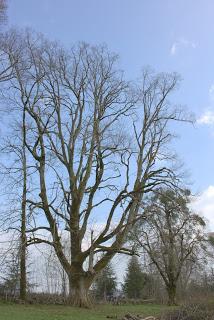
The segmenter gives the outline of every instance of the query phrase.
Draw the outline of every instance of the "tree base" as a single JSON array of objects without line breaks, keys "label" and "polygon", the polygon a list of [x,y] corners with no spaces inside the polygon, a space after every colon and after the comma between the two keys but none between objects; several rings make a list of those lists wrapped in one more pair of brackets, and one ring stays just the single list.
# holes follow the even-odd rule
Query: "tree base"
[{"label": "tree base", "polygon": [[92,308],[93,305],[91,299],[89,297],[85,297],[71,296],[70,298],[69,296],[67,300],[66,298],[66,303],[69,305],[76,307],[89,309]]}]

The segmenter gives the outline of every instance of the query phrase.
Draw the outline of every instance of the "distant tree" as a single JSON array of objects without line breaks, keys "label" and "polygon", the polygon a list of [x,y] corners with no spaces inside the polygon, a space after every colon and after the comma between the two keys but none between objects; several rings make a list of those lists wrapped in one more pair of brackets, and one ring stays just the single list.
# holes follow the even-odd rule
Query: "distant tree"
[{"label": "distant tree", "polygon": [[147,207],[144,210],[144,220],[136,227],[136,231],[133,233],[136,241],[143,249],[147,253],[159,272],[165,284],[168,295],[168,304],[171,305],[176,304],[176,294],[179,277],[180,277],[187,263],[197,262],[199,253],[202,247],[204,247],[204,233],[203,231],[205,224],[204,220],[199,216],[191,211],[189,207],[190,199],[190,194],[186,191],[175,191],[171,189],[160,189],[149,199]]},{"label": "distant tree", "polygon": [[[23,272],[21,263],[22,259],[22,241],[18,236],[17,239],[13,239],[12,244],[13,242],[14,246],[5,251],[5,257],[4,261],[1,265],[0,282],[0,293],[12,297],[16,297],[23,300],[20,294],[21,289],[22,285],[21,281],[23,276],[22,273]],[[26,279],[25,287],[26,293],[30,290],[32,290],[35,286],[32,281],[30,267],[31,263],[28,255],[26,252],[26,258],[28,258],[28,262],[27,266],[29,270],[25,275]]]},{"label": "distant tree", "polygon": [[106,300],[110,297],[112,297],[117,287],[117,282],[115,273],[111,264],[108,264],[102,271],[97,278],[95,282],[95,294],[96,298]]},{"label": "distant tree", "polygon": [[2,140],[0,149],[1,155],[1,161],[4,156],[10,155],[10,160],[4,161],[0,163],[0,171],[1,177],[7,181],[7,185],[4,189],[5,194],[7,194],[7,200],[5,200],[5,205],[8,209],[7,214],[1,217],[2,223],[6,230],[14,229],[19,232],[20,242],[20,285],[20,300],[26,300],[27,282],[26,273],[27,237],[26,233],[27,225],[29,210],[27,206],[27,195],[29,195],[30,189],[30,176],[29,167],[27,163],[27,158],[26,154],[27,152],[25,144],[26,133],[25,112],[23,112],[20,118],[17,116],[15,121],[11,121],[11,126],[13,129],[10,134]]},{"label": "distant tree", "polygon": [[1,277],[1,289],[2,293],[11,297],[13,297],[18,296],[20,287],[20,266],[19,259],[18,250],[14,250],[16,251],[11,251],[6,261],[4,271],[3,269],[3,274]]},{"label": "distant tree", "polygon": [[124,284],[123,289],[128,298],[132,298],[137,299],[141,298],[143,294],[143,288],[146,281],[146,277],[145,273],[143,273],[142,269],[137,257],[133,256],[130,260],[128,264],[127,272],[126,272]]}]

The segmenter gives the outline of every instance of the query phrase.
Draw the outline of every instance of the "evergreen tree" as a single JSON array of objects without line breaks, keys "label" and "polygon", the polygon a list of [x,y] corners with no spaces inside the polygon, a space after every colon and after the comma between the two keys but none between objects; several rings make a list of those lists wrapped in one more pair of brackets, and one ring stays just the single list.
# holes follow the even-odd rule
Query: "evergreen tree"
[{"label": "evergreen tree", "polygon": [[146,274],[144,273],[143,272],[140,264],[137,257],[136,256],[132,256],[128,264],[128,266],[123,287],[123,290],[127,297],[137,299],[142,298],[143,292],[143,288],[146,281]]},{"label": "evergreen tree", "polygon": [[108,264],[102,271],[97,278],[95,282],[94,290],[95,292],[95,296],[98,300],[99,299],[107,300],[112,297],[115,291],[117,286],[117,282],[115,273],[111,264]]}]

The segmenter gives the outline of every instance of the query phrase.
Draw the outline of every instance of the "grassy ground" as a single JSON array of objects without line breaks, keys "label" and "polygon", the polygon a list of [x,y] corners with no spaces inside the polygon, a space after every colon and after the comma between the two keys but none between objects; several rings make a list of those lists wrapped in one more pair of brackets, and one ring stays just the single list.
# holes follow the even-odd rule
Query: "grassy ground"
[{"label": "grassy ground", "polygon": [[157,316],[165,311],[170,310],[170,307],[159,305],[154,304],[136,305],[131,305],[117,306],[107,305],[97,306],[90,310],[84,310],[67,306],[45,305],[23,305],[4,303],[0,303],[0,320],[99,320],[106,319],[106,315],[121,317],[129,312],[135,314],[140,314],[144,316],[148,316],[150,315]]}]

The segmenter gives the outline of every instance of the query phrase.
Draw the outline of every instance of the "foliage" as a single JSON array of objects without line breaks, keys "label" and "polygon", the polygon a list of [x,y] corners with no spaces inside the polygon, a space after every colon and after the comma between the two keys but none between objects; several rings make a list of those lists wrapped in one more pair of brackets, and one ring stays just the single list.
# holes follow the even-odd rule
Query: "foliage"
[{"label": "foliage", "polygon": [[160,274],[165,284],[169,298],[169,304],[175,304],[176,291],[179,278],[184,271],[184,267],[188,266],[188,270],[192,271],[192,265],[196,264],[198,260],[198,253],[202,250],[202,246],[205,242],[204,228],[205,224],[204,220],[199,216],[191,211],[189,207],[190,197],[188,192],[184,190],[160,188],[148,201],[144,211],[143,218],[137,226],[132,235],[136,242],[148,255]]},{"label": "foliage", "polygon": [[144,273],[143,272],[140,264],[137,257],[133,256],[130,260],[128,264],[127,272],[126,272],[124,284],[123,289],[128,298],[132,298],[137,299],[141,298],[143,294],[143,289],[145,284],[148,279],[148,276]]},{"label": "foliage", "polygon": [[113,268],[111,264],[108,264],[100,273],[97,278],[95,282],[94,287],[95,297],[98,299],[102,299],[107,300],[113,296],[117,286],[116,276],[114,272]]}]

